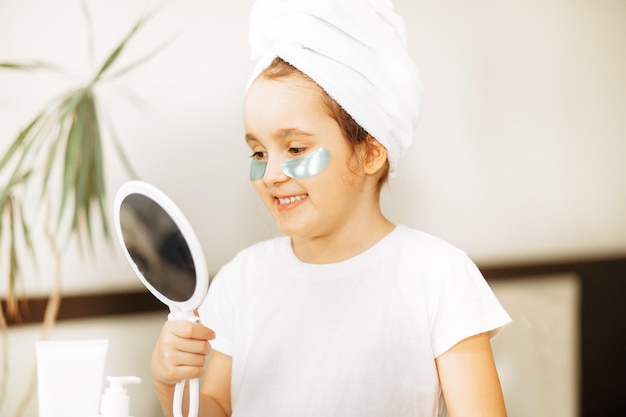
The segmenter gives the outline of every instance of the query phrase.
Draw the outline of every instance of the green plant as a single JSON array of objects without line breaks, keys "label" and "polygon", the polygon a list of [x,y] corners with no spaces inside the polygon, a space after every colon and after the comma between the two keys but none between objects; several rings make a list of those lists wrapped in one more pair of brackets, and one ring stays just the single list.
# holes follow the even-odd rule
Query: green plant
[{"label": "green plant", "polygon": [[[58,201],[51,199],[56,206],[47,211],[56,215],[56,228],[51,245],[57,247],[60,236],[77,237],[83,247],[85,243],[93,243],[94,222],[98,219],[104,236],[109,239],[109,229],[105,204],[106,197],[105,168],[103,153],[103,142],[102,117],[95,88],[104,82],[112,80],[133,69],[157,53],[158,48],[129,65],[116,71],[112,69],[128,43],[148,20],[149,16],[139,20],[110,54],[86,84],[68,91],[53,100],[39,112],[13,140],[0,161],[0,258],[4,255],[8,257],[6,276],[7,290],[7,311],[10,316],[19,313],[14,291],[22,270],[21,266],[24,256],[36,259],[32,242],[32,223],[24,216],[23,197],[26,187],[35,187],[42,201],[48,198],[51,181],[60,181],[60,194]],[[0,62],[0,69],[19,71],[43,70],[64,72],[55,65],[38,61],[24,63]],[[127,159],[120,142],[110,128],[109,135],[128,174],[133,178],[137,177]],[[27,249],[26,254],[20,256],[20,247]]]},{"label": "green plant", "polygon": [[[16,178],[4,188],[3,194],[5,194],[0,205],[0,237],[0,241],[7,242],[6,247],[7,251],[6,255],[9,260],[6,262],[8,279],[7,310],[13,313],[17,312],[17,301],[14,292],[16,278],[20,273],[20,253],[18,249],[20,238],[33,257],[34,255],[34,247],[32,242],[30,228],[25,216],[23,206],[20,198],[12,193],[14,186],[18,186],[29,178],[30,173],[28,173]],[[6,227],[8,230],[2,230]]]},{"label": "green plant", "polygon": [[[52,273],[53,284],[43,318],[41,338],[46,340],[55,322],[61,300],[62,263],[63,239],[78,238],[81,248],[88,244],[93,248],[95,222],[98,222],[105,240],[110,238],[106,203],[105,161],[102,141],[110,139],[128,175],[132,178],[137,178],[111,125],[106,123],[96,89],[106,82],[117,78],[146,62],[167,45],[162,45],[128,65],[116,70],[115,66],[126,47],[153,14],[148,14],[133,26],[84,85],[69,90],[50,101],[12,140],[0,159],[0,280],[7,290],[6,311],[9,317],[19,321],[21,305],[16,290],[27,262],[36,266],[38,255],[35,251],[35,241],[46,242],[56,265]],[[5,398],[9,372],[7,319],[0,305],[0,331],[3,355],[0,359],[0,409]],[[0,62],[0,69],[24,72],[51,71],[72,76],[56,65],[40,61],[25,62]],[[32,197],[39,198],[43,216],[43,224],[29,217],[29,211],[25,209],[25,201],[32,203]],[[21,416],[35,389],[35,366],[31,373],[30,383],[20,404],[16,416]],[[93,49],[90,17],[86,2],[81,3],[87,25],[89,53]]]}]

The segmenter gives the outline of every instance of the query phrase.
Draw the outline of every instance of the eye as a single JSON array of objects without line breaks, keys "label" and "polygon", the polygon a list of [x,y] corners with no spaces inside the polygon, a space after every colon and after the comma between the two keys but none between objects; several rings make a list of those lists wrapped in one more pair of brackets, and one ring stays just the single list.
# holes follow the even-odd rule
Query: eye
[{"label": "eye", "polygon": [[251,156],[251,158],[256,159],[254,160],[262,161],[267,159],[267,152],[263,151],[255,151]]},{"label": "eye", "polygon": [[289,147],[289,152],[293,155],[299,155],[306,151],[306,148],[304,147],[291,147],[290,149]]}]

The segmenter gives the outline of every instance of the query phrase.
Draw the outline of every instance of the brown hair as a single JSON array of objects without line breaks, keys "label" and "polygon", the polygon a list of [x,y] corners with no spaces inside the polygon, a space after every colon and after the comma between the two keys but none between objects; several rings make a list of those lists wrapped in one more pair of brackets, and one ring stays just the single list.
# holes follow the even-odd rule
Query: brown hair
[{"label": "brown hair", "polygon": [[[332,98],[317,83],[304,73],[281,58],[277,56],[267,68],[266,68],[258,75],[270,80],[277,80],[290,77],[296,77],[314,84],[319,90],[322,104],[331,118],[336,121],[343,135],[351,146],[351,154],[353,157],[357,155],[362,147],[369,148],[373,137],[362,127]],[[378,191],[387,180],[389,175],[389,162],[387,161],[378,182]]]}]

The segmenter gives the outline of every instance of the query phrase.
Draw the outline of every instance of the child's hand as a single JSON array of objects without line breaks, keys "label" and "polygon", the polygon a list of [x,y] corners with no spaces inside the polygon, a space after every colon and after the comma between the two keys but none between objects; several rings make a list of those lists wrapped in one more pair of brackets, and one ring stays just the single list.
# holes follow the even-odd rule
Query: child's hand
[{"label": "child's hand", "polygon": [[215,333],[210,329],[200,324],[184,320],[169,320],[164,325],[152,355],[151,366],[152,376],[155,384],[164,386],[173,385],[182,380],[198,378],[203,375],[207,356],[211,350],[209,340],[215,339]]}]

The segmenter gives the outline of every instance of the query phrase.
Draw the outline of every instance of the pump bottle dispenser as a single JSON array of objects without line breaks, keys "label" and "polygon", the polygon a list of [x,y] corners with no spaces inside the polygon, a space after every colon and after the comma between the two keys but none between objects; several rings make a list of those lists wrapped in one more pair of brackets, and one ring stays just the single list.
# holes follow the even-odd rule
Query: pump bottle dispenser
[{"label": "pump bottle dispenser", "polygon": [[134,376],[115,377],[108,376],[109,386],[102,395],[100,411],[101,413],[101,417],[130,417],[130,399],[124,386],[130,383],[138,383],[142,380],[138,377]]}]

